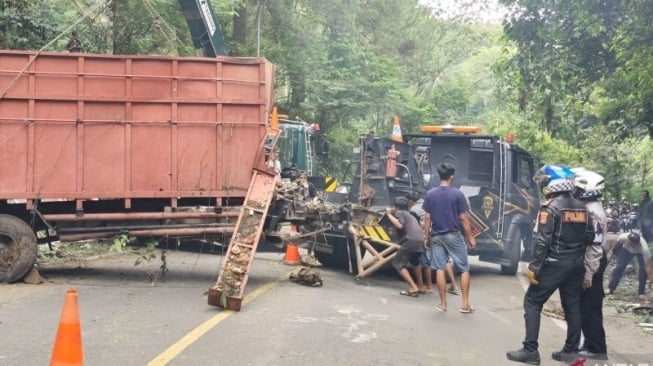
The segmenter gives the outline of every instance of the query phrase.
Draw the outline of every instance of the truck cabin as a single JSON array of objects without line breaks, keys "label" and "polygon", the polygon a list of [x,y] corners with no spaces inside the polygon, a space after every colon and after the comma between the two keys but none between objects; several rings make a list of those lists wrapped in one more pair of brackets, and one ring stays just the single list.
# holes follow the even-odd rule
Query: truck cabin
[{"label": "truck cabin", "polygon": [[323,178],[319,179],[320,168],[322,161],[328,157],[328,143],[325,136],[320,132],[319,124],[296,120],[280,119],[278,124],[279,132],[277,143],[282,170],[301,170],[306,172],[310,181],[316,185],[324,185]]}]

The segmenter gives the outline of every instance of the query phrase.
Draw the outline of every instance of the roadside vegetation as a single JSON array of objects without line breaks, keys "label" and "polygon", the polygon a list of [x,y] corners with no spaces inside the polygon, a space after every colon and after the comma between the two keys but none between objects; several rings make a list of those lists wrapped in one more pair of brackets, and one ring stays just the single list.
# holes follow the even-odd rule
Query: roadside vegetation
[{"label": "roadside vegetation", "polygon": [[[650,45],[653,30],[649,25],[653,3],[644,0],[601,2],[590,0],[559,2],[540,0],[500,0],[507,14],[502,23],[483,23],[490,1],[457,0],[455,13],[431,7],[418,0],[336,0],[328,1],[233,0],[213,2],[231,56],[265,56],[277,66],[276,101],[281,113],[319,123],[330,139],[330,158],[324,168],[337,173],[343,160],[350,159],[358,134],[370,131],[389,136],[394,115],[400,116],[404,133],[417,132],[422,124],[458,124],[483,126],[485,132],[500,134],[513,133],[517,142],[543,162],[558,162],[597,170],[606,176],[608,199],[636,201],[641,190],[653,187],[650,138],[653,134],[653,50]],[[0,48],[63,51],[73,29],[79,33],[85,52],[116,54],[155,54],[195,56],[188,27],[176,1],[160,0],[51,0],[36,2],[2,0],[0,4]]]}]

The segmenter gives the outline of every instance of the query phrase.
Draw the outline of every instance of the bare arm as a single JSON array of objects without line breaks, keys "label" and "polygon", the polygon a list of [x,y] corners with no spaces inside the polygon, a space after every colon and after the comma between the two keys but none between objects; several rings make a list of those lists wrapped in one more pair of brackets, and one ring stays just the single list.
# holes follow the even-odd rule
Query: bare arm
[{"label": "bare arm", "polygon": [[619,239],[619,238],[614,239],[609,237],[606,241],[606,248],[607,246],[606,253],[606,258],[609,263],[610,261],[614,255],[615,252],[619,250],[622,246],[623,245]]},{"label": "bare arm", "polygon": [[396,228],[400,230],[403,228],[403,225],[400,220],[395,217],[392,213],[391,209],[389,208],[386,209],[386,214],[389,220],[393,225]]},{"label": "bare arm", "polygon": [[425,241],[424,239],[424,244],[425,248],[429,246],[428,245],[430,239],[431,219],[431,215],[427,212],[426,212],[424,217],[423,226]]}]

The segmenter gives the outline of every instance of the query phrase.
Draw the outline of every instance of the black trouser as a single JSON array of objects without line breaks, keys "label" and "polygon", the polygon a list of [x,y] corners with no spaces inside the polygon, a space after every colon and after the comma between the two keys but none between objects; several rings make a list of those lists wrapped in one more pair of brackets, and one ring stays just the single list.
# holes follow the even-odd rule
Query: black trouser
[{"label": "black trouser", "polygon": [[525,295],[524,300],[526,334],[523,344],[525,349],[529,351],[536,351],[538,347],[538,341],[542,308],[544,304],[556,290],[559,290],[561,301],[567,324],[567,335],[562,352],[575,352],[578,348],[580,342],[581,332],[580,299],[581,286],[584,274],[583,258],[571,261],[546,261],[537,274],[538,285],[530,285]]},{"label": "black trouser", "polygon": [[598,271],[593,275],[591,287],[581,291],[580,302],[582,329],[584,340],[582,348],[593,353],[606,354],[607,350],[602,312],[604,294],[603,285],[603,277],[605,269],[607,265],[607,260],[604,254],[600,261],[600,265]]},{"label": "black trouser", "polygon": [[642,236],[647,243],[650,243],[653,239],[653,228],[649,225],[645,225],[643,222],[641,225],[641,232]]},{"label": "black trouser", "polygon": [[645,288],[647,277],[643,255],[640,253],[634,254],[622,247],[617,256],[617,261],[616,266],[612,273],[611,279],[609,283],[609,290],[613,293],[620,281],[628,264],[632,261],[633,257],[637,258],[638,264],[639,276],[638,295],[642,295],[645,294]]}]

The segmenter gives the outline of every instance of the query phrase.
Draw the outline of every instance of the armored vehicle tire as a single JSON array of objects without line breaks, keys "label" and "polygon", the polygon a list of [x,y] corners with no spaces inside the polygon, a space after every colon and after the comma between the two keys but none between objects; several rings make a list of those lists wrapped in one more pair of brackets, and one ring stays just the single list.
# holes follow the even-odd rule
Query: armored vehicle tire
[{"label": "armored vehicle tire", "polygon": [[[324,266],[339,269],[349,270],[351,262],[351,268],[354,274],[358,273],[356,262],[355,248],[353,247],[353,243],[349,243],[345,240],[342,239],[333,244],[333,253],[331,254],[318,251],[314,252],[315,256]],[[361,247],[361,254],[365,255],[365,249]],[[349,252],[348,254],[346,245],[349,245]]]},{"label": "armored vehicle tire", "polygon": [[27,223],[15,216],[0,214],[0,283],[17,281],[25,275],[34,264],[37,254],[37,238],[33,231]]},{"label": "armored vehicle tire", "polygon": [[522,241],[520,230],[516,230],[508,244],[510,246],[504,253],[504,257],[510,261],[510,265],[501,265],[501,270],[502,274],[511,276],[515,275],[518,269],[519,263],[521,257],[521,253]]}]

